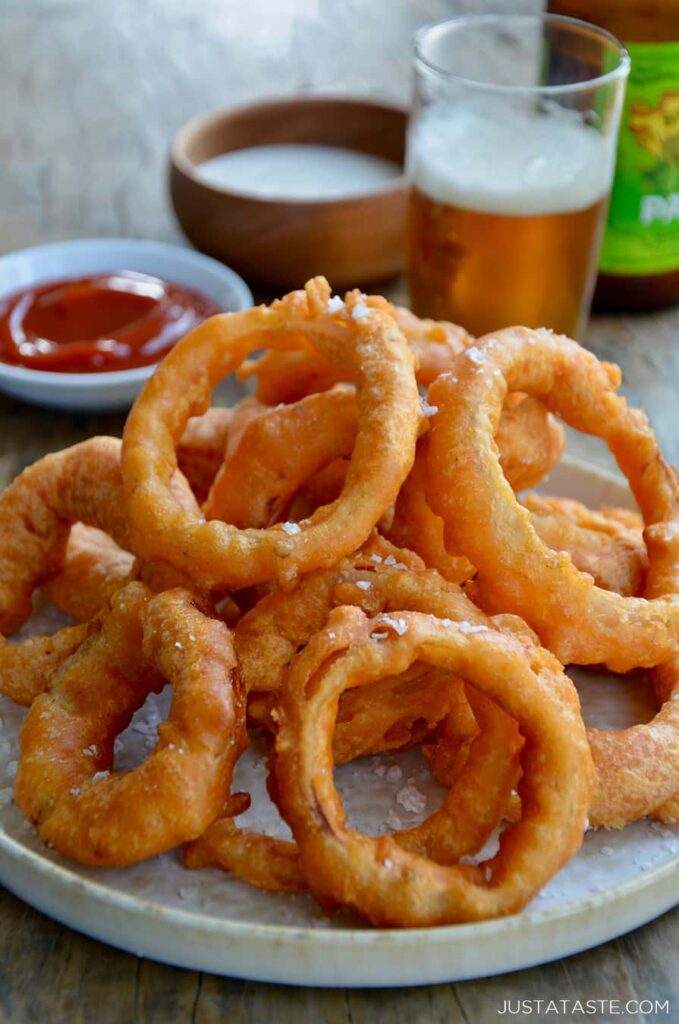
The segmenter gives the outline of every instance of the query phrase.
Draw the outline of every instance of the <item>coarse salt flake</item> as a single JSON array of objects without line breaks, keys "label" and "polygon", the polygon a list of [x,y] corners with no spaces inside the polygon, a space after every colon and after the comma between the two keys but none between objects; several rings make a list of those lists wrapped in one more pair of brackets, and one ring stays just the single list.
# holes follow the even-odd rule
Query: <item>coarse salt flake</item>
[{"label": "coarse salt flake", "polygon": [[482,365],[485,361],[485,355],[477,346],[472,346],[465,350],[465,354],[469,360],[478,365]]},{"label": "coarse salt flake", "polygon": [[370,312],[369,307],[365,303],[361,302],[357,302],[354,306],[351,313],[353,319],[357,320],[365,318]]},{"label": "coarse salt flake", "polygon": [[301,528],[299,524],[291,521],[287,521],[282,524],[282,528],[285,533],[289,535],[295,535],[301,533]]},{"label": "coarse salt flake", "polygon": [[344,308],[345,304],[343,299],[340,296],[336,295],[330,298],[327,304],[327,312],[332,313],[338,312]]},{"label": "coarse salt flake", "polygon": [[396,830],[400,829],[402,826],[402,821],[393,809],[390,809],[387,814],[385,820],[386,823],[389,828]]},{"label": "coarse salt flake", "polygon": [[419,814],[425,810],[426,806],[426,798],[424,794],[413,785],[406,785],[399,790],[395,798],[397,803],[405,810],[410,813]]},{"label": "coarse salt flake", "polygon": [[380,622],[388,626],[392,629],[400,636],[404,635],[407,631],[408,627],[406,621],[402,618],[394,618],[388,615],[382,615],[380,618]]},{"label": "coarse salt flake", "polygon": [[474,634],[488,631],[488,627],[484,625],[474,625],[466,621],[458,622],[458,629],[464,634]]},{"label": "coarse salt flake", "polygon": [[429,402],[424,398],[420,398],[421,404],[422,412],[425,417],[430,418],[437,414],[439,410],[437,406],[429,404]]},{"label": "coarse salt flake", "polygon": [[358,580],[355,585],[359,589],[365,591],[369,590],[372,586],[372,582],[365,580]]},{"label": "coarse salt flake", "polygon": [[401,569],[406,569],[407,567],[405,564],[397,560],[394,556],[390,554],[384,560],[384,564],[394,568]]}]

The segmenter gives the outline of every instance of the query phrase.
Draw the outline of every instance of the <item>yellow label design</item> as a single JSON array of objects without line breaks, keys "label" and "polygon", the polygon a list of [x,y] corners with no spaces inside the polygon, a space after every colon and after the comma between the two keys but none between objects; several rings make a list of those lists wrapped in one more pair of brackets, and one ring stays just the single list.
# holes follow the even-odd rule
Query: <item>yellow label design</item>
[{"label": "yellow label design", "polygon": [[651,106],[638,102],[632,104],[629,126],[631,131],[635,133],[639,144],[659,160],[669,163],[679,163],[679,92],[672,92],[664,95],[656,106]]},{"label": "yellow label design", "polygon": [[616,171],[600,263],[602,271],[618,275],[643,276],[667,272],[679,268],[679,42],[632,44],[628,46],[632,63],[621,124]]}]

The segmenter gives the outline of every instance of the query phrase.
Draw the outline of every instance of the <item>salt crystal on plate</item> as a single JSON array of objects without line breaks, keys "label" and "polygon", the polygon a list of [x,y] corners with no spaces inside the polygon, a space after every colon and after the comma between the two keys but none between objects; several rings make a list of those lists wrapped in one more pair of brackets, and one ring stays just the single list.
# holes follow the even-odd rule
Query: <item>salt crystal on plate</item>
[{"label": "salt crystal on plate", "polygon": [[386,771],[386,779],[391,782],[400,781],[402,777],[403,773],[401,768],[397,765],[393,765]]},{"label": "salt crystal on plate", "polygon": [[401,828],[402,824],[401,820],[397,814],[391,808],[387,814],[385,820],[387,825],[392,829],[397,830]]},{"label": "salt crystal on plate", "polygon": [[406,785],[399,790],[395,798],[397,803],[405,810],[411,813],[418,814],[423,812],[426,807],[426,796],[413,785]]}]

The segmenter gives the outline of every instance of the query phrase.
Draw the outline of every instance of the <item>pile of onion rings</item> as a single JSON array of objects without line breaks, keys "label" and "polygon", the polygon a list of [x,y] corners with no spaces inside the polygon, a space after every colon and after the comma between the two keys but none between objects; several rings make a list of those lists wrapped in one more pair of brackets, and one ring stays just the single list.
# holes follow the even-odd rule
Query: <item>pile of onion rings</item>
[{"label": "pile of onion rings", "polygon": [[[378,927],[435,926],[519,912],[578,850],[587,827],[622,827],[645,816],[679,822],[679,486],[645,417],[617,395],[620,373],[569,339],[517,326],[476,340],[456,325],[422,320],[378,295],[333,296],[323,277],[269,305],[210,318],[184,338],[161,362],[129,414],[122,441],[101,436],[45,457],[18,476],[0,496],[0,692],[28,709],[21,734],[15,800],[45,842],[67,857],[91,866],[125,866],[183,845],[185,865],[195,871],[213,866],[269,891],[310,892],[329,913],[343,905]],[[334,764],[418,749],[445,792],[440,808],[412,825],[375,838],[349,827],[333,779]],[[560,461],[566,439],[558,418],[609,443],[640,510],[590,509],[573,500],[531,493]],[[614,733],[586,727],[567,666],[600,664],[616,672],[644,669],[659,709],[653,721]],[[232,790],[237,761],[252,741],[267,753],[269,795],[293,834],[289,841],[241,826],[252,795]],[[116,741],[147,696],[171,685],[171,708],[145,761],[129,771],[116,765]],[[51,636],[10,637],[24,625],[39,593],[77,621]],[[256,390],[229,409],[209,405],[213,389],[231,372]],[[500,848],[490,859],[482,851],[495,836]]]}]

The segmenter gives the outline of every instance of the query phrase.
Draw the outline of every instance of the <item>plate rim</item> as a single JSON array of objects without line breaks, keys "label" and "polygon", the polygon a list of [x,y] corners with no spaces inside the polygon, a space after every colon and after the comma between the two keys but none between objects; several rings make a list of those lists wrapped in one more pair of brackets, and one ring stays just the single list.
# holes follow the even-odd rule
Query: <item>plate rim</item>
[{"label": "plate rim", "polygon": [[[342,937],[352,944],[358,942],[372,944],[385,938],[410,938],[417,936],[435,937],[441,941],[454,935],[463,939],[470,937],[470,933],[487,935],[517,928],[528,923],[542,924],[578,915],[584,911],[590,911],[654,886],[676,872],[679,885],[679,853],[656,868],[642,872],[626,881],[571,902],[482,921],[422,928],[339,928],[279,924],[223,918],[161,903],[143,896],[135,896],[90,878],[79,875],[72,868],[49,859],[23,845],[19,840],[0,830],[0,853],[5,853],[17,861],[24,861],[36,873],[47,876],[54,875],[71,885],[89,892],[98,901],[115,903],[122,909],[130,906],[137,914],[145,907],[152,909],[154,916],[177,916],[208,931],[259,934],[264,938],[282,937],[286,941],[306,941],[310,936],[331,944]],[[2,878],[2,867],[0,863],[0,883],[8,885]]]}]

